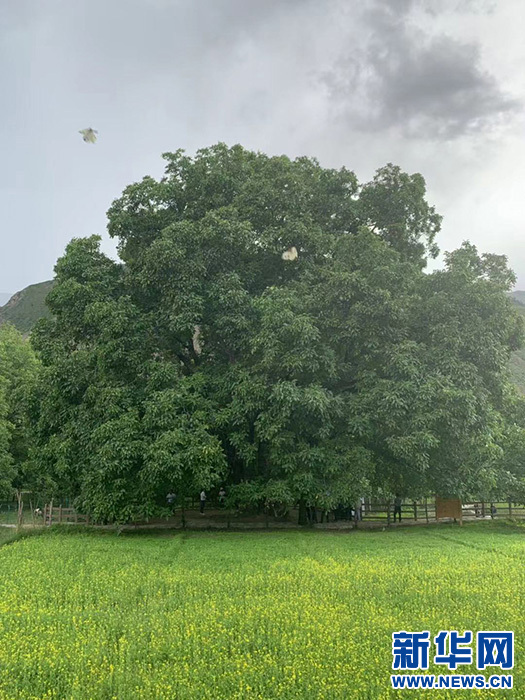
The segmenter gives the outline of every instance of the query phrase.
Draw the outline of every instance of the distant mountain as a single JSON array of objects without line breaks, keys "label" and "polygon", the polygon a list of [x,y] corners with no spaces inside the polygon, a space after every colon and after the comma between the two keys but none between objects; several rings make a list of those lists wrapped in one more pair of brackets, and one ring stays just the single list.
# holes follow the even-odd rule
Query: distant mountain
[{"label": "distant mountain", "polygon": [[11,293],[1,292],[0,293],[0,307],[5,304],[6,304],[9,299],[10,299],[12,295]]},{"label": "distant mountain", "polygon": [[13,295],[4,305],[0,307],[0,324],[7,322],[11,323],[23,333],[28,334],[39,319],[45,317],[50,317],[51,313],[45,304],[45,298],[53,285],[53,281],[47,281],[40,283],[31,285]]},{"label": "distant mountain", "polygon": [[514,301],[515,300],[521,304],[525,305],[525,291],[517,290],[514,291],[509,294],[513,297]]}]

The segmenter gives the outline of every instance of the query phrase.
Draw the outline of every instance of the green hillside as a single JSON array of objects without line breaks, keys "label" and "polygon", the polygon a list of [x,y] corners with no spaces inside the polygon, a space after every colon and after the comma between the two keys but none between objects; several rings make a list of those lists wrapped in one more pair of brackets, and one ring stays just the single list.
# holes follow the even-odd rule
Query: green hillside
[{"label": "green hillside", "polygon": [[38,284],[31,285],[13,295],[5,305],[0,308],[0,324],[10,322],[24,334],[28,334],[34,325],[40,318],[50,316],[50,312],[45,303],[45,298],[53,285],[53,281],[46,281]]},{"label": "green hillside", "polygon": [[524,314],[525,312],[525,291],[517,290],[513,292],[512,291],[511,295],[514,299],[522,305],[524,306]]}]

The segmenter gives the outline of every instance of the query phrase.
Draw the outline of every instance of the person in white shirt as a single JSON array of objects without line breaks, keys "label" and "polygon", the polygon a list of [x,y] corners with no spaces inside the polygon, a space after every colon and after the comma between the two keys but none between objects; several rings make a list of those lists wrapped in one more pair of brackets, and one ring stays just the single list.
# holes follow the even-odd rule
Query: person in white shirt
[{"label": "person in white shirt", "polygon": [[200,494],[200,513],[203,514],[204,514],[204,510],[206,501],[206,495],[205,490],[202,490]]}]

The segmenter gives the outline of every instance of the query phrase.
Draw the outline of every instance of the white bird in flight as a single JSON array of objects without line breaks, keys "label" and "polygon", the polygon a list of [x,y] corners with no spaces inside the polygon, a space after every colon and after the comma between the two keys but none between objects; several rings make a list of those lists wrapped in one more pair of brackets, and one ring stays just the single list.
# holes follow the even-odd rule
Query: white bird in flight
[{"label": "white bird in flight", "polygon": [[90,128],[83,129],[78,132],[82,134],[84,142],[89,143],[95,143],[97,138],[97,134],[98,132],[90,127]]},{"label": "white bird in flight", "polygon": [[295,246],[293,246],[281,254],[283,260],[292,261],[296,260],[298,258],[298,254],[297,250]]}]

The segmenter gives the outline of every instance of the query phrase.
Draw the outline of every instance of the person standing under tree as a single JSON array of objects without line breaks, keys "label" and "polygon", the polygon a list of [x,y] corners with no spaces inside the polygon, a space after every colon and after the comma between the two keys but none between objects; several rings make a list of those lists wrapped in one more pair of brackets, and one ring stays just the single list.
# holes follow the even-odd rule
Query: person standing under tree
[{"label": "person standing under tree", "polygon": [[401,522],[401,514],[402,500],[401,498],[397,493],[394,500],[394,524],[396,521],[396,513],[399,517],[399,522]]},{"label": "person standing under tree", "polygon": [[204,489],[203,489],[200,494],[200,511],[201,515],[203,515],[206,501],[206,493]]}]

